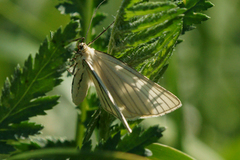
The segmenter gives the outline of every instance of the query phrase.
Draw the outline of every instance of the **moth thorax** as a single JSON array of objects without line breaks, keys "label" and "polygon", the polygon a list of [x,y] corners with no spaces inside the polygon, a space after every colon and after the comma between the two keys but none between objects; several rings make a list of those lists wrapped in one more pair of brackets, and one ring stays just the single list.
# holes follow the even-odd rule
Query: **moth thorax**
[{"label": "moth thorax", "polygon": [[81,43],[80,45],[79,43],[79,48],[81,53],[84,58],[84,59],[89,60],[91,60],[93,57],[94,53],[94,49],[89,47],[88,46],[86,43]]}]

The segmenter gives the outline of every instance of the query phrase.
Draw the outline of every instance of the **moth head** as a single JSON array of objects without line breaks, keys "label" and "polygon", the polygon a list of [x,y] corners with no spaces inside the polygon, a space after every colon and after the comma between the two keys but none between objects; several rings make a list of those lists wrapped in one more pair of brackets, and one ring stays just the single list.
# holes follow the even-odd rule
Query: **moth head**
[{"label": "moth head", "polygon": [[86,43],[82,43],[84,42],[80,43],[79,42],[78,49],[80,52],[84,52],[85,51],[87,47]]},{"label": "moth head", "polygon": [[82,42],[83,43],[79,43],[78,46],[78,52],[77,52],[79,56],[80,54],[80,58],[88,59],[90,62],[90,60],[93,56],[94,52],[94,49],[89,47],[87,44]]}]

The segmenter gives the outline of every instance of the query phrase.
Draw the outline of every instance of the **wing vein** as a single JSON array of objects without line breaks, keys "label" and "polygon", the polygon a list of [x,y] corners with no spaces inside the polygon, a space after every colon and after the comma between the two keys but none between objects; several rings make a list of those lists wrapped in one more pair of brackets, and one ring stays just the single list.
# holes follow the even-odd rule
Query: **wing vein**
[{"label": "wing vein", "polygon": [[[116,71],[112,69],[113,68],[106,63],[103,63],[103,65],[105,65],[107,70],[112,73],[107,75],[112,77],[111,78],[118,84],[114,86],[112,85],[114,89],[117,86],[121,86],[125,87],[123,88],[119,87],[119,90],[121,90],[123,94],[121,95],[123,96],[119,96],[119,94],[115,94],[119,97],[118,98],[125,107],[127,109],[130,111],[127,106],[128,106],[130,105],[127,105],[124,99],[127,99],[128,102],[134,105],[131,105],[132,108],[133,106],[135,111],[137,111],[137,110],[141,113],[140,109],[139,108],[136,104],[135,100],[134,100],[129,92],[125,83],[122,82],[124,81],[121,81],[117,82],[119,81],[115,78],[117,77],[117,78],[122,80],[122,79],[119,75],[115,73]],[[143,101],[142,100],[139,96],[140,95],[136,94],[138,96],[138,100],[142,101],[143,104],[145,105]],[[127,94],[124,94],[124,88]],[[131,88],[134,92],[136,92],[135,90]],[[98,62],[99,67],[101,66]],[[111,81],[110,83],[112,84]],[[115,89],[114,91],[116,91]],[[130,101],[129,99],[130,97]],[[123,97],[125,98],[122,98]]]}]

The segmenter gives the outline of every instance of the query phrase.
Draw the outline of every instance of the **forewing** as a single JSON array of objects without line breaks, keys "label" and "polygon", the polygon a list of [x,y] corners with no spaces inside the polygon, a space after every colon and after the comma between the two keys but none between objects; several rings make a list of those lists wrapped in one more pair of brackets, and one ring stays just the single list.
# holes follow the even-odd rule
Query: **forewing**
[{"label": "forewing", "polygon": [[127,119],[133,119],[151,117],[160,116],[170,112],[180,107],[181,103],[179,99],[171,93],[162,87],[155,83],[150,80],[133,69],[122,62],[111,56],[106,54],[99,51],[95,51],[95,55],[93,59],[93,67],[99,77],[103,82],[103,83],[111,94],[116,103],[120,110]]},{"label": "forewing", "polygon": [[102,108],[108,112],[113,115],[121,121],[127,130],[131,133],[132,131],[127,122],[121,111],[119,110],[118,106],[117,106],[115,101],[111,94],[106,87],[99,76],[95,71],[91,64],[92,63],[86,62],[88,61],[83,61],[84,66],[87,68],[88,74],[94,84],[99,98],[101,103]]},{"label": "forewing", "polygon": [[79,105],[84,99],[86,97],[90,82],[89,76],[85,66],[82,65],[82,62],[77,62],[74,69],[75,70],[74,77],[72,83],[72,99],[75,105]]}]

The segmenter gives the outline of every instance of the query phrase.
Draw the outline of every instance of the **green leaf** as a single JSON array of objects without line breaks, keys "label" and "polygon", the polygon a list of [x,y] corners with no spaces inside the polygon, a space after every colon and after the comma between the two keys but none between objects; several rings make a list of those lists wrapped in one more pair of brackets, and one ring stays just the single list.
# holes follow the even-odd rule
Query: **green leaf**
[{"label": "green leaf", "polygon": [[197,4],[199,0],[184,0],[182,1],[186,8],[191,8]]},{"label": "green leaf", "polygon": [[61,160],[69,158],[72,160],[89,160],[96,159],[113,160],[111,159],[120,160],[137,160],[135,159],[142,160],[147,160],[147,158],[136,155],[131,154],[127,153],[119,152],[111,152],[103,151],[105,152],[99,151],[95,152],[83,151],[80,152],[76,150],[78,149],[72,148],[54,148],[50,149],[44,149],[26,152],[12,156],[13,157],[8,158],[8,160],[17,160],[22,159],[20,160],[39,158],[37,159],[42,159],[44,158]]},{"label": "green leaf", "polygon": [[[71,14],[77,13],[82,16],[86,12],[88,8],[85,8],[85,7],[89,6],[87,7],[91,6],[91,10],[92,10],[98,6],[102,1],[103,0],[91,0],[87,1],[83,0],[61,0],[63,1],[59,3],[59,4],[55,6],[61,13],[62,14]],[[108,0],[107,0],[102,4],[106,4]],[[74,15],[70,15],[72,16]]]},{"label": "green leaf", "polygon": [[[59,96],[50,96],[46,97],[42,97],[32,100],[29,104],[25,104],[21,106],[21,102],[19,106],[19,111],[14,112],[10,113],[10,114],[2,123],[2,124],[17,123],[18,123],[22,121],[27,120],[31,117],[38,115],[46,115],[45,110],[49,110],[50,109],[57,104],[58,104],[57,100],[59,99]],[[25,100],[24,98],[23,101]],[[26,100],[28,100],[27,98]]]},{"label": "green leaf", "polygon": [[36,125],[35,123],[31,123],[26,121],[19,124],[13,124],[5,128],[2,128],[0,131],[0,139],[4,140],[11,139],[16,139],[18,137],[29,137],[27,136],[32,135],[39,134],[39,130],[40,130],[44,127],[40,125]]},{"label": "green leaf", "polygon": [[22,142],[20,141],[11,143],[11,145],[15,147],[18,151],[19,152],[31,151],[43,148],[41,146],[41,145],[34,141],[31,140],[26,142]]},{"label": "green leaf", "polygon": [[48,148],[52,148],[57,147],[55,148],[66,147],[74,147],[76,142],[63,139],[57,139],[53,137],[43,138],[39,137],[35,137],[30,139],[21,139],[18,141],[10,143],[16,148],[18,149],[18,153],[20,150],[21,152],[28,151],[32,150],[31,151],[39,149]]},{"label": "green leaf", "polygon": [[102,141],[95,147],[95,151],[100,150],[116,151],[117,146],[120,141],[121,136],[119,131],[118,133],[113,136],[113,138],[109,137],[110,138],[106,141]]},{"label": "green leaf", "polygon": [[179,6],[188,8],[187,9],[187,12],[186,10],[185,15],[183,21],[183,33],[185,33],[185,32],[193,29],[196,28],[195,24],[199,24],[203,21],[205,21],[209,19],[210,17],[203,13],[201,13],[201,12],[206,10],[214,6],[210,1],[202,0],[186,0],[182,2],[184,3],[179,5]]},{"label": "green leaf", "polygon": [[108,53],[121,60],[125,62],[132,67],[133,67],[152,80],[156,82],[160,79],[161,74],[160,73],[164,65],[166,65],[167,61],[171,55],[174,47],[181,32],[182,26],[182,18],[183,14],[186,10],[178,7],[174,3],[166,2],[146,2],[140,1],[134,0],[136,1],[123,1],[122,5],[116,18],[109,44],[109,48]]},{"label": "green leaf", "polygon": [[[87,33],[94,11],[102,1],[103,0],[87,0],[89,1],[83,0],[64,0],[64,1],[60,3],[55,7],[63,14],[70,14],[72,19],[76,20],[80,20],[81,28],[80,34],[82,37],[85,36],[86,42],[90,42],[92,39],[92,28],[99,24],[106,18],[106,14],[104,13],[95,13],[97,14],[93,17],[92,24],[88,33],[88,35],[85,34]],[[102,4],[102,5],[107,3],[107,0]]]},{"label": "green leaf", "polygon": [[161,144],[160,144],[155,143],[150,145],[146,148],[150,150],[151,150],[152,154],[152,156],[148,157],[149,159],[156,160],[177,160],[175,159],[180,160],[191,160],[195,159],[186,154],[180,151],[168,146]]},{"label": "green leaf", "polygon": [[[74,39],[76,34],[76,29],[79,25],[75,22],[70,22],[63,31],[59,28],[54,34],[52,31],[50,39],[46,38],[42,44],[39,49],[39,53],[37,53],[34,60],[30,54],[28,58],[25,62],[23,67],[17,66],[13,75],[10,79],[7,78],[2,91],[1,101],[0,108],[0,131],[6,134],[2,134],[0,139],[6,140],[7,139],[15,139],[14,134],[21,136],[26,136],[38,133],[38,131],[43,127],[30,123],[20,123],[23,121],[27,120],[31,117],[38,115],[46,115],[45,110],[50,109],[58,103],[59,96],[46,96],[46,93],[53,89],[56,86],[60,84],[62,80],[60,78],[62,73],[66,70],[65,65],[66,60],[71,57],[71,50],[68,49],[67,46],[70,40]],[[8,126],[12,123],[17,123],[10,126]]]},{"label": "green leaf", "polygon": [[150,127],[145,131],[143,131],[140,127],[136,127],[134,128],[132,133],[124,136],[117,146],[117,151],[121,151],[125,152],[134,153],[140,155],[145,155],[146,157],[146,152],[145,147],[155,142],[157,142],[160,137],[162,137],[162,132],[166,129],[164,128],[160,128],[157,126],[152,126],[154,127]]},{"label": "green leaf", "polygon": [[4,141],[0,141],[0,157],[2,153],[3,154],[7,154],[11,152],[15,151],[15,148],[12,146],[6,143],[8,142]]},{"label": "green leaf", "polygon": [[[40,125],[36,125],[35,123],[31,123],[26,121],[24,122],[19,123],[21,124],[13,124],[5,128],[1,128],[0,131],[0,140],[1,138],[0,147],[0,152],[2,153],[6,153],[6,154],[15,150],[15,148],[16,148],[20,149],[17,147],[19,144],[21,142],[11,141],[6,141],[10,139],[15,140],[19,140],[19,138],[26,137],[27,137],[30,135],[32,135],[39,134],[39,130],[40,130],[44,127]],[[34,147],[35,150],[36,149],[41,148],[39,145],[38,147]],[[33,148],[33,147],[29,148],[28,146],[28,150],[32,150]],[[33,144],[30,145],[33,146]],[[36,146],[35,143],[34,146]],[[18,145],[16,145],[17,143]],[[9,143],[6,143],[7,142]]]},{"label": "green leaf", "polygon": [[95,17],[93,18],[92,25],[94,27],[100,24],[107,16],[107,14],[105,13],[96,13]]},{"label": "green leaf", "polygon": [[[10,123],[18,123],[22,121],[22,120],[26,120],[30,117],[38,114],[42,115],[44,109],[51,109],[57,102],[58,96],[48,97],[44,97],[38,98],[41,96],[45,96],[46,92],[48,92],[61,83],[62,80],[60,78],[61,74],[65,71],[65,61],[71,56],[71,52],[64,46],[71,40],[75,37],[75,30],[77,26],[76,22],[72,22],[64,29],[63,34],[60,28],[56,33],[52,33],[50,40],[46,39],[41,46],[34,60],[34,65],[33,60],[31,54],[26,61],[22,69],[19,65],[15,70],[15,74],[11,77],[10,82],[7,78],[2,93],[0,111],[0,126],[6,126]],[[40,104],[44,106],[41,110]]]},{"label": "green leaf", "polygon": [[134,127],[134,128],[131,134],[126,134],[122,136],[121,137],[120,132],[116,133],[113,137],[108,138],[106,141],[102,140],[95,148],[94,151],[104,150],[111,151],[118,151],[132,153],[137,154],[142,156],[146,156],[151,155],[151,152],[150,151],[145,149],[146,147],[147,146],[158,141],[161,136],[162,138],[162,133],[165,129],[166,128],[161,128],[157,126],[153,126],[155,127],[151,127],[144,131],[141,127]]}]

